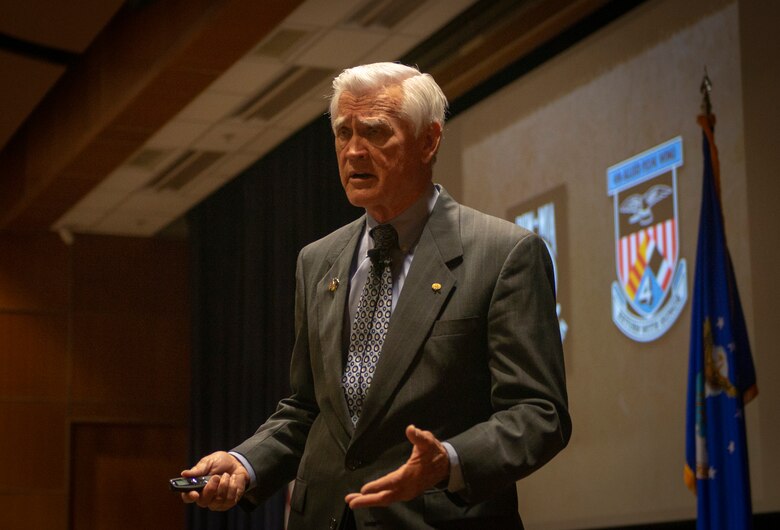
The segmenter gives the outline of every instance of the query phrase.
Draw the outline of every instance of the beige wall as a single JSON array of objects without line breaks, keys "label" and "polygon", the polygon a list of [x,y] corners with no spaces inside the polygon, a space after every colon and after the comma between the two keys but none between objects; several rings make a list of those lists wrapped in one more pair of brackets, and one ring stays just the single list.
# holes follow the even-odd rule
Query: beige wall
[{"label": "beige wall", "polygon": [[775,52],[780,49],[780,33],[777,26],[780,19],[780,3],[757,0],[740,0],[739,6],[743,91],[745,154],[749,216],[749,240],[751,251],[750,283],[752,287],[753,324],[751,337],[760,390],[759,398],[748,409],[749,418],[760,427],[751,431],[751,449],[757,446],[760,451],[751,453],[752,462],[754,507],[756,511],[777,511],[780,507],[780,399],[780,350],[777,333],[780,320],[780,283],[776,279],[780,249],[780,237],[777,202],[780,197],[780,150],[777,145],[780,116],[780,65]]},{"label": "beige wall", "polygon": [[[718,119],[716,138],[720,153],[727,231],[761,382],[778,373],[778,355],[771,355],[772,303],[774,299],[755,275],[770,278],[778,252],[759,228],[772,220],[770,169],[779,167],[767,140],[776,136],[759,117],[764,105],[743,106],[760,85],[767,91],[780,86],[769,81],[760,61],[742,78],[740,43],[753,49],[780,49],[755,37],[736,1],[651,0],[448,123],[435,177],[466,204],[504,218],[513,206],[563,184],[567,188],[568,218],[558,221],[568,237],[571,308],[567,308],[570,333],[564,344],[574,431],[570,447],[540,472],[517,484],[522,515],[531,528],[575,528],[694,518],[695,500],[682,483],[691,293],[680,317],[663,337],[644,345],[626,338],[611,321],[610,285],[615,279],[613,202],[606,189],[607,168],[679,135],[683,138],[684,164],[678,171],[680,256],[687,261],[689,287],[693,281],[702,174],[701,133],[695,121],[700,105],[699,87],[705,65],[714,84],[713,103]],[[754,503],[758,512],[780,509],[776,483],[780,434],[770,419],[778,397],[765,382],[758,400],[747,409]],[[761,6],[754,2],[747,15],[769,24]],[[746,151],[746,138],[762,137],[763,142]],[[771,101],[770,96],[756,93],[758,100]],[[766,171],[758,179],[752,171]]]}]

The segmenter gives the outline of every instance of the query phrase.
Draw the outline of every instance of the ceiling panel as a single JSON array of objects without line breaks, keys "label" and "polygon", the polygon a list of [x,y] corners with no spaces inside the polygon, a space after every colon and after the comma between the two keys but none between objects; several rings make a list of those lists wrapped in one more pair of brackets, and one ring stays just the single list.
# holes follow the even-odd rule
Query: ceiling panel
[{"label": "ceiling panel", "polygon": [[241,104],[245,98],[240,95],[218,92],[207,91],[198,96],[186,107],[177,115],[177,120],[214,123],[220,120],[229,114]]},{"label": "ceiling panel", "polygon": [[382,33],[356,30],[336,29],[327,33],[320,39],[316,41],[296,59],[296,63],[311,66],[337,69],[358,63],[362,56],[379,45],[388,36]]},{"label": "ceiling panel", "polygon": [[238,61],[208,87],[210,91],[222,92],[248,96],[260,86],[264,86],[282,72],[285,66],[282,62],[247,58]]},{"label": "ceiling panel", "polygon": [[152,136],[146,143],[147,147],[160,148],[180,148],[188,146],[207,131],[211,123],[199,121],[189,121],[181,119],[174,119],[165,125]]},{"label": "ceiling panel", "polygon": [[[213,127],[205,134],[192,144],[195,149],[225,151],[233,151],[238,149],[252,139],[262,127],[253,127],[237,120],[229,120],[218,124]],[[259,122],[252,122],[256,124]]]},{"label": "ceiling panel", "polygon": [[28,42],[81,54],[122,5],[124,0],[82,0],[74,1],[52,0],[17,0],[0,2],[0,32]]},{"label": "ceiling panel", "polygon": [[327,26],[331,26],[346,18],[349,14],[366,1],[364,0],[308,0],[291,13],[286,22],[297,24],[306,24],[323,27]]},{"label": "ceiling panel", "polygon": [[411,49],[419,42],[419,38],[415,36],[403,34],[395,34],[390,37],[372,50],[366,55],[361,58],[362,62],[366,63],[388,61],[393,61],[407,53]]},{"label": "ceiling panel", "polygon": [[[90,206],[94,208],[101,207],[109,209],[112,205],[102,203],[110,195],[115,195],[121,198],[145,186],[154,176],[153,172],[125,165],[115,170],[104,180],[94,188],[92,192],[79,203],[79,207],[85,206],[89,207],[88,201],[95,195],[104,197],[97,199],[96,203]],[[116,200],[115,204],[121,202]]]},{"label": "ceiling panel", "polygon": [[246,145],[242,149],[242,151],[253,153],[256,157],[269,151],[274,147],[279,144],[292,134],[295,130],[277,127],[275,127],[263,132],[258,135]]},{"label": "ceiling panel", "polygon": [[151,214],[147,212],[130,211],[119,209],[105,216],[100,222],[84,232],[108,234],[124,236],[149,237],[157,233],[171,222],[171,218],[169,214]]},{"label": "ceiling panel", "polygon": [[474,0],[437,0],[427,2],[420,10],[415,12],[414,15],[405,20],[398,30],[406,34],[415,35],[419,37],[425,37],[429,36],[452,19],[454,13],[458,13],[470,6]]}]

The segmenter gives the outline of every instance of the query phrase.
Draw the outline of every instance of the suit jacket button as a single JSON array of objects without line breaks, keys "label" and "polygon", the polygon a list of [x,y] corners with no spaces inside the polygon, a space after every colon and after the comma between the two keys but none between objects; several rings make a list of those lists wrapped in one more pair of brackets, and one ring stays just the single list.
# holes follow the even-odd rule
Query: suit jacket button
[{"label": "suit jacket button", "polygon": [[360,460],[356,459],[352,459],[347,462],[347,466],[349,470],[353,471],[361,467],[362,463]]},{"label": "suit jacket button", "polygon": [[337,521],[335,518],[331,518],[330,522],[329,527],[330,530],[336,530],[337,526]]}]

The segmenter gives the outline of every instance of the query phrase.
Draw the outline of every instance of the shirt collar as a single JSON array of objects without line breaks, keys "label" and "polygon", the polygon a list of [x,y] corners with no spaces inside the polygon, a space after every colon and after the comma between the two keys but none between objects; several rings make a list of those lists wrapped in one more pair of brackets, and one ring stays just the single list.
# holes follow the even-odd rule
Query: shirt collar
[{"label": "shirt collar", "polygon": [[[402,252],[406,254],[410,252],[416,244],[439,195],[439,190],[438,186],[432,183],[416,202],[396,217],[387,222],[397,230],[399,241],[399,246]],[[367,214],[366,217],[366,233],[379,224],[374,218]],[[369,237],[369,244],[368,248],[373,248],[373,240]]]}]

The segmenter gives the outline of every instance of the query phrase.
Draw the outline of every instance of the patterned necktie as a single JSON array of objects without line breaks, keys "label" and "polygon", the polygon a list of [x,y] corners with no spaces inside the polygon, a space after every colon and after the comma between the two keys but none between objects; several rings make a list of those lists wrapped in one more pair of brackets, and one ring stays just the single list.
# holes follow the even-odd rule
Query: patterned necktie
[{"label": "patterned necktie", "polygon": [[379,225],[369,232],[375,243],[374,248],[368,251],[371,263],[367,279],[361,295],[351,329],[347,361],[342,379],[342,383],[353,425],[358,421],[368,389],[371,383],[389,324],[392,308],[392,289],[391,252],[398,247],[398,234],[391,225]]}]

